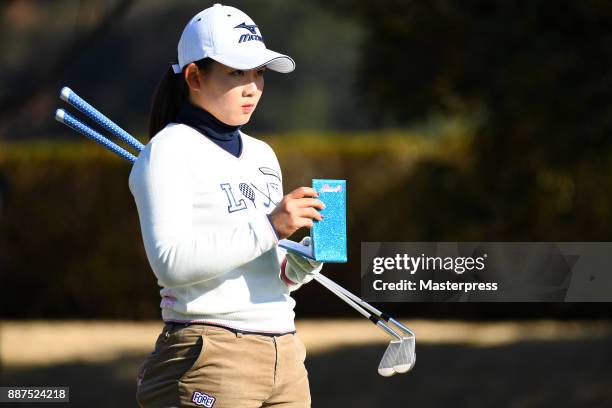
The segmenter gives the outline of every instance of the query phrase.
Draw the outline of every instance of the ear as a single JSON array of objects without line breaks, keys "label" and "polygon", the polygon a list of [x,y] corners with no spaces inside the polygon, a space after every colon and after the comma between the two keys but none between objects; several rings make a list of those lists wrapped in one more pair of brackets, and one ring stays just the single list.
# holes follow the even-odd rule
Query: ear
[{"label": "ear", "polygon": [[195,63],[189,63],[184,71],[184,77],[187,84],[190,89],[194,91],[199,91],[201,83],[200,73],[199,69]]}]

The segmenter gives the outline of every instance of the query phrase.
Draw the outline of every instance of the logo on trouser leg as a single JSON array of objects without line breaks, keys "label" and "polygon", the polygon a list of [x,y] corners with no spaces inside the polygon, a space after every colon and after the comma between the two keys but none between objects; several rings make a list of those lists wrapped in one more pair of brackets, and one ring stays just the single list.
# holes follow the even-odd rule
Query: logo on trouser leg
[{"label": "logo on trouser leg", "polygon": [[198,391],[194,391],[192,397],[192,402],[193,402],[197,405],[203,406],[207,408],[212,408],[216,399],[214,397]]}]

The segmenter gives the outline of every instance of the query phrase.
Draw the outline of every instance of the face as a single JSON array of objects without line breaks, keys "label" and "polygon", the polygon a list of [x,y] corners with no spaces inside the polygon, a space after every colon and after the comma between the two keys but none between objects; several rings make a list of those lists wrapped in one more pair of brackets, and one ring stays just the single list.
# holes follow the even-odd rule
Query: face
[{"label": "face", "polygon": [[197,65],[193,63],[189,64],[184,72],[185,78],[189,87],[190,99],[193,104],[201,107],[210,113],[223,123],[234,126],[246,124],[254,111],[263,92],[265,67],[254,70],[237,70],[214,61],[210,69],[205,72],[198,69]]}]

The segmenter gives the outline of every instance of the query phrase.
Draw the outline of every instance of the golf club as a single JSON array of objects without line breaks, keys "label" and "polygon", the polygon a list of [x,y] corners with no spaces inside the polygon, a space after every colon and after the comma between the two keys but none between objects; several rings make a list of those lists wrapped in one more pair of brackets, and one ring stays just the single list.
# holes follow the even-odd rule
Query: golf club
[{"label": "golf club", "polygon": [[136,160],[136,156],[119,146],[77,119],[69,113],[61,109],[57,109],[56,112],[55,119],[69,127],[103,146],[114,153],[127,160],[133,162]]},{"label": "golf club", "polygon": [[415,365],[415,343],[414,336],[410,337],[402,337],[380,320],[380,318],[374,314],[367,311],[349,297],[348,294],[357,299],[357,297],[322,274],[318,274],[313,278],[318,282],[348,304],[365,317],[388,334],[395,338],[390,343],[379,365],[378,371],[381,376],[390,376],[396,373],[406,373]]},{"label": "golf club", "polygon": [[320,278],[326,281],[331,284],[337,289],[347,295],[352,300],[357,303],[362,307],[370,311],[375,314],[386,322],[391,323],[397,327],[406,334],[411,337],[415,337],[415,334],[407,327],[392,317],[382,312],[349,291],[324,275]]},{"label": "golf club", "polygon": [[144,148],[144,145],[92,106],[80,97],[68,87],[63,87],[60,92],[60,98],[76,108],[112,134],[130,145],[140,151]]},{"label": "golf club", "polygon": [[[388,356],[389,359],[393,359],[392,367],[395,372],[404,373],[412,369],[416,361],[415,345],[416,337],[411,330],[393,318],[372,306],[326,276],[319,273],[315,278],[317,281],[335,294],[375,324],[393,337],[402,342],[397,348],[398,355],[394,356]],[[406,337],[400,336],[388,326],[381,322],[380,319],[393,324],[406,334]],[[364,313],[364,309],[372,312],[372,314]],[[379,366],[379,374],[384,375],[382,371]],[[386,360],[384,355],[381,364]]]}]

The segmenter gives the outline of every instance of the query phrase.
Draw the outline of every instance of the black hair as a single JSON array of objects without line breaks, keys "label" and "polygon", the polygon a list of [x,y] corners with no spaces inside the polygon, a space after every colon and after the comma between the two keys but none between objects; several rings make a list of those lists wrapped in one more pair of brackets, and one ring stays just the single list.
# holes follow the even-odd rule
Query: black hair
[{"label": "black hair", "polygon": [[[183,102],[188,100],[188,87],[182,74],[175,74],[171,66],[164,74],[159,82],[155,91],[152,103],[149,122],[149,139],[151,139],[169,123],[175,120],[177,114]],[[213,60],[209,58],[205,58],[194,62],[202,72],[208,72],[212,65]]]}]

